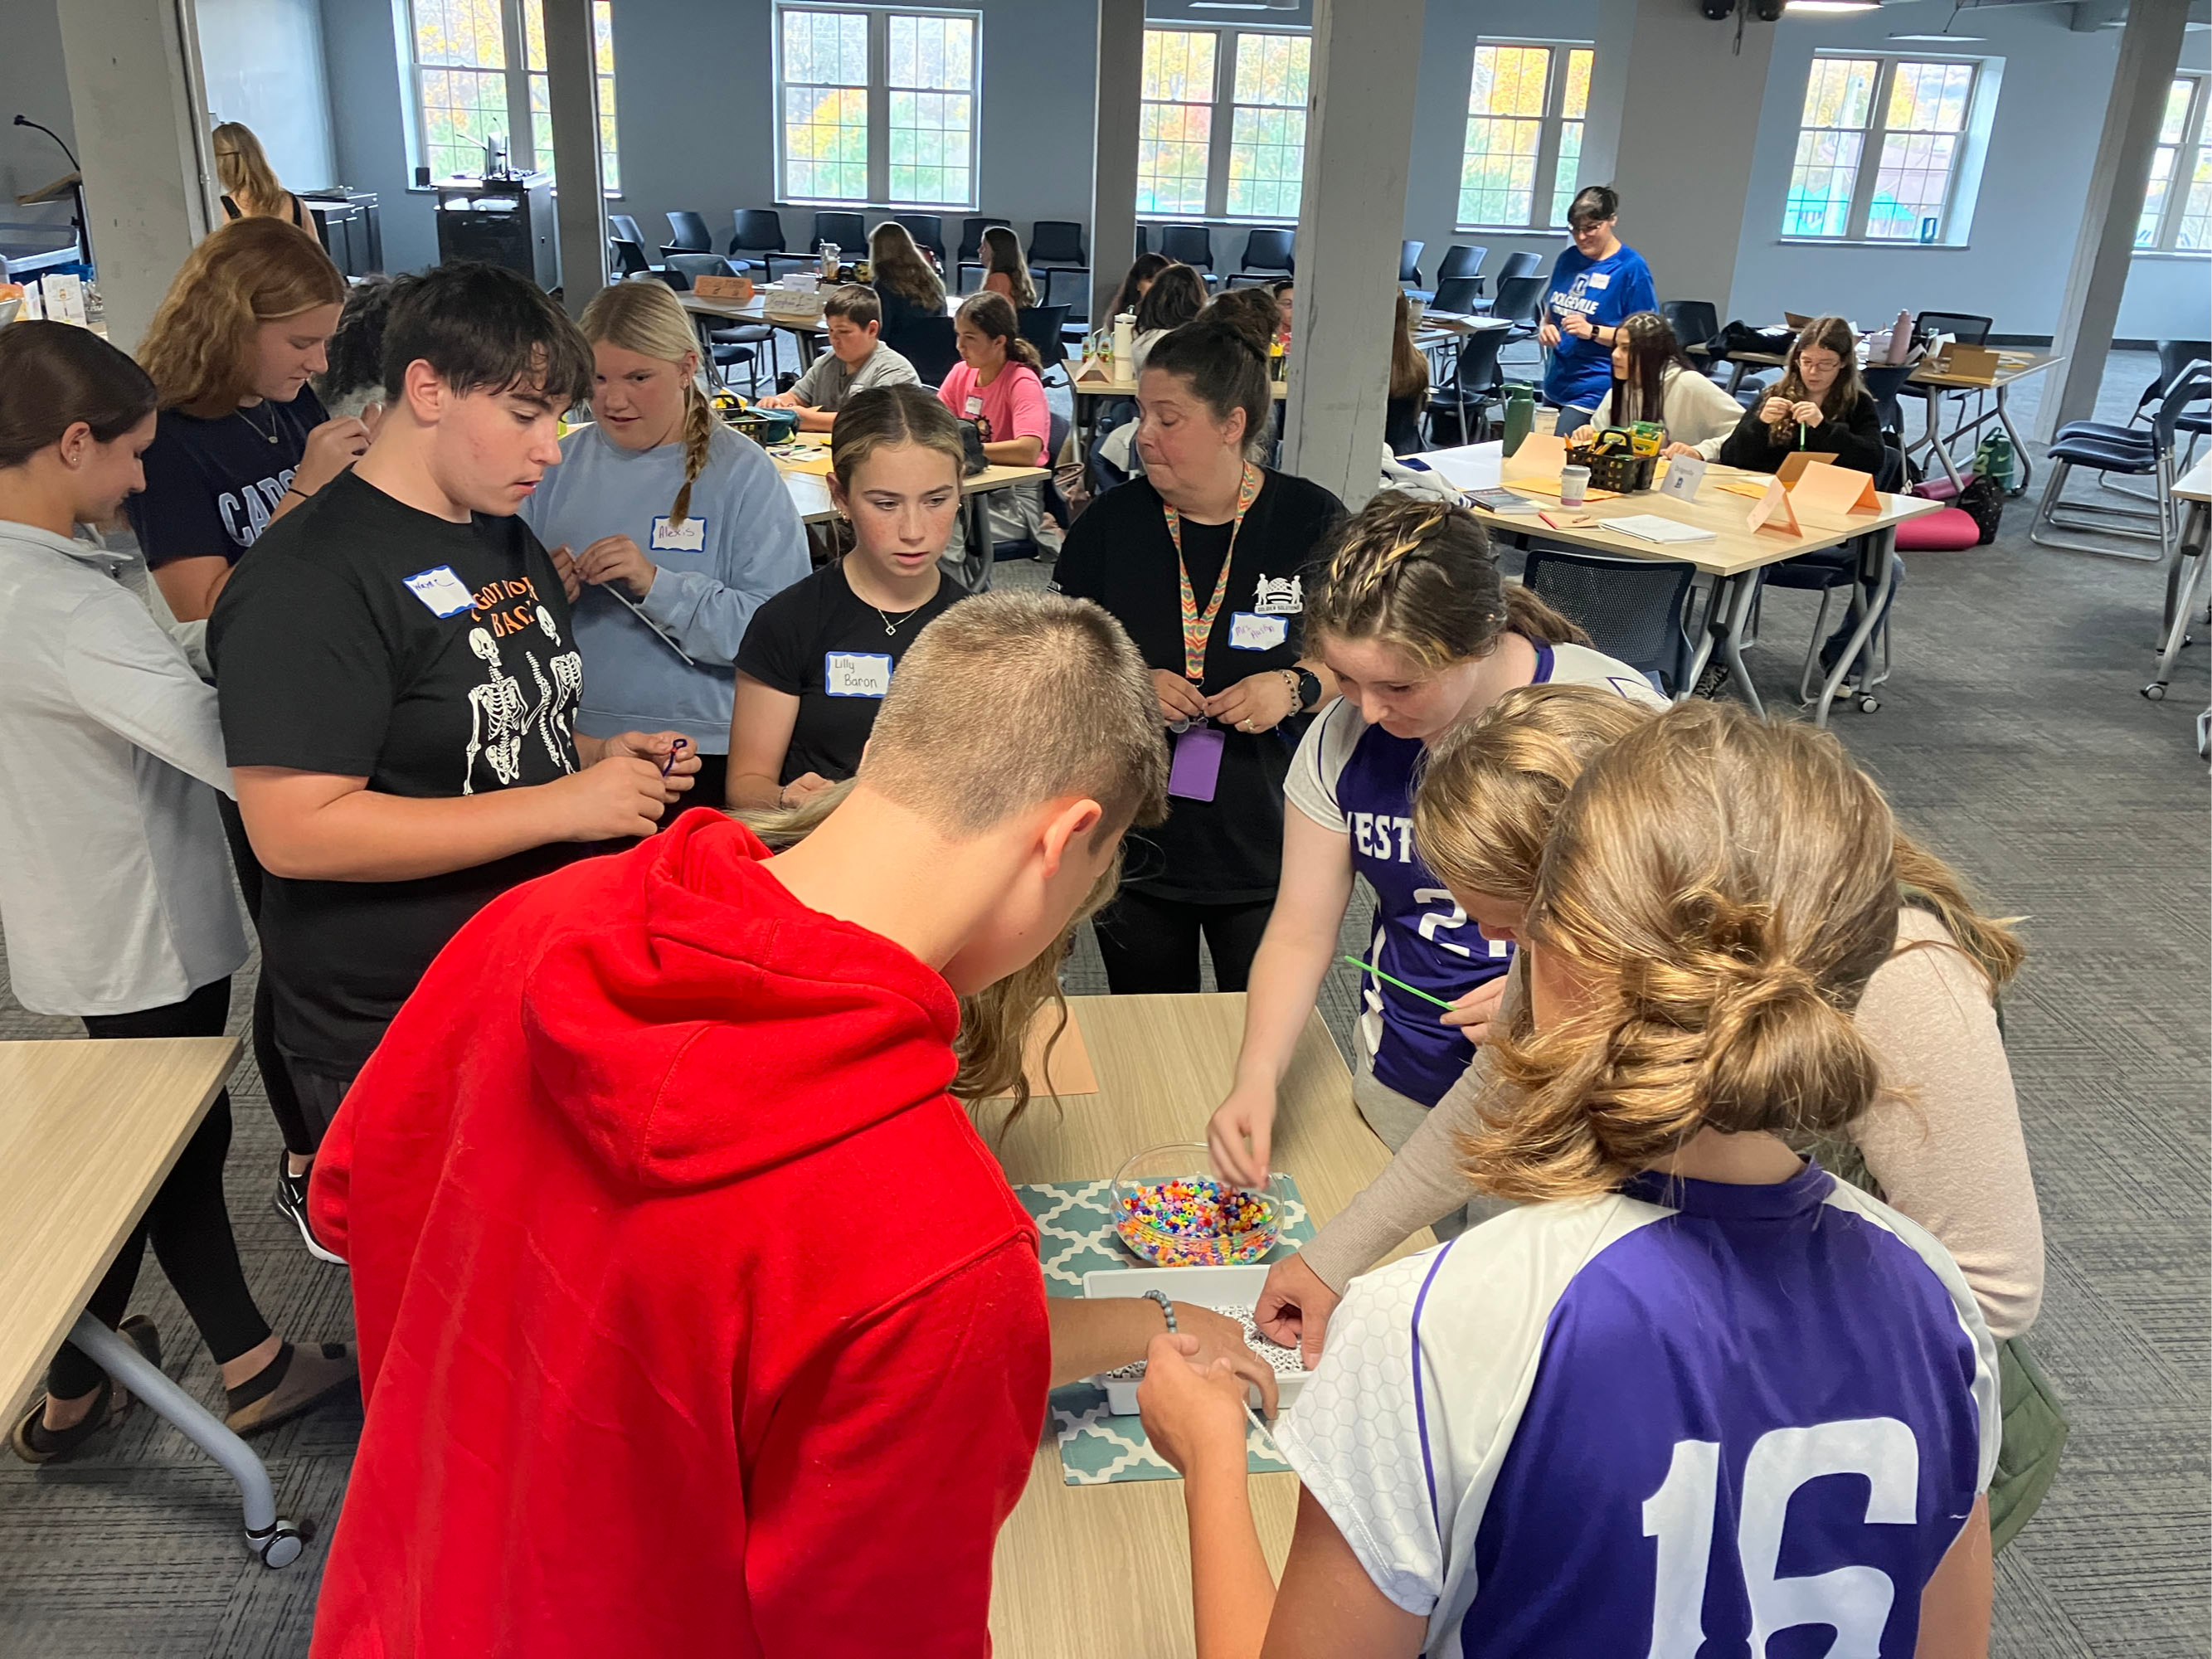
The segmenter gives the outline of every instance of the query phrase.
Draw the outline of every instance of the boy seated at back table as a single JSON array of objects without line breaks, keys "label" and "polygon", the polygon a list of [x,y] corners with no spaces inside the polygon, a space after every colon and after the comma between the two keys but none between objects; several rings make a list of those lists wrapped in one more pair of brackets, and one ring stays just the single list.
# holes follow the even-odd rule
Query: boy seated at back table
[{"label": "boy seated at back table", "polygon": [[801,431],[831,431],[837,410],[847,398],[863,390],[895,384],[919,384],[919,377],[911,362],[900,353],[880,343],[881,310],[875,291],[864,286],[848,285],[831,289],[824,300],[823,315],[830,352],[816,360],[791,390],[761,400],[762,406],[798,410]]}]

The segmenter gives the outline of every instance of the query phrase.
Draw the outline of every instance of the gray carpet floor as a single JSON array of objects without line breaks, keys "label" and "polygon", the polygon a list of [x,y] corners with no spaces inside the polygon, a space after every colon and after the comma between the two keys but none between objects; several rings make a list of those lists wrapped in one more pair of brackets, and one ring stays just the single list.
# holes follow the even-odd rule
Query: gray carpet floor
[{"label": "gray carpet floor", "polygon": [[[2144,1659],[2208,1652],[2208,917],[2206,772],[2193,753],[2192,719],[2207,703],[2212,639],[2184,654],[2167,702],[2142,700],[2161,589],[2156,568],[2031,547],[2022,500],[1992,547],[1914,557],[1896,618],[1895,672],[1878,714],[1839,713],[1836,729],[1887,788],[1906,822],[1963,866],[1999,911],[2021,915],[2033,955],[2007,1002],[2008,1040],[2045,1219],[2049,1285],[2033,1341],[2075,1422],[2063,1468],[2040,1515],[1998,1562],[1995,1651],[2008,1659]],[[323,1545],[284,1572],[264,1571],[240,1547],[234,1498],[221,1474],[173,1431],[143,1410],[81,1462],[35,1472],[0,1453],[0,1656],[292,1656],[307,1648]],[[248,1054],[233,1088],[239,1131],[228,1171],[232,1206],[249,1276],[273,1324],[301,1340],[349,1336],[345,1274],[311,1261],[269,1205],[278,1141]],[[261,1443],[286,1513],[335,1521],[359,1424],[351,1407],[285,1426]],[[1809,600],[1772,594],[1753,664],[1763,696],[1785,705],[1812,619]],[[137,1301],[167,1334],[172,1374],[212,1401],[216,1378],[173,1297],[149,1262]],[[2146,357],[2117,357],[2107,377],[2104,414],[2124,419],[2154,365]],[[0,995],[0,1037],[75,1037],[74,1023],[35,1018]],[[1333,981],[1322,1008],[1341,1044],[1350,1030],[1349,988]],[[1088,941],[1073,964],[1072,989],[1105,990]],[[251,969],[234,988],[233,1030],[244,1030]],[[1042,567],[1006,564],[1001,581],[1042,581]]]}]

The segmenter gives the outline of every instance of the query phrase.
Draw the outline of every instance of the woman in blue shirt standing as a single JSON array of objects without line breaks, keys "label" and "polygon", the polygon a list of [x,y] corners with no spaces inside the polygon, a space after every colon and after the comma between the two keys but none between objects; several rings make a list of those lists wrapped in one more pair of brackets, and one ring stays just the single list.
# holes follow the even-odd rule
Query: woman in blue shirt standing
[{"label": "woman in blue shirt standing", "polygon": [[1537,336],[1550,355],[1541,391],[1545,403],[1565,411],[1555,429],[1566,434],[1585,422],[1611,386],[1611,354],[1620,325],[1631,315],[1659,308],[1651,273],[1642,256],[1620,241],[1613,231],[1620,203],[1611,186],[1593,185],[1580,191],[1569,209],[1569,225],[1574,246],[1557,257]]},{"label": "woman in blue shirt standing", "polygon": [[585,679],[576,730],[593,737],[628,731],[647,710],[654,728],[684,732],[702,760],[695,800],[723,800],[737,651],[760,604],[810,574],[804,525],[781,477],[763,451],[719,424],[696,381],[699,359],[691,326],[672,291],[656,282],[610,286],[587,306],[579,325],[594,349],[593,423],[562,439],[562,458],[521,510],[568,586]]}]

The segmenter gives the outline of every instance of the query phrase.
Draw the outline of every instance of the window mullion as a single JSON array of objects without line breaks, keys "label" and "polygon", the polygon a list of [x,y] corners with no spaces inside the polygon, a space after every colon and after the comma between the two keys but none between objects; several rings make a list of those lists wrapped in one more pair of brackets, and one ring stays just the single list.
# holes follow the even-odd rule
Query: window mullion
[{"label": "window mullion", "polygon": [[1237,38],[1234,31],[1215,30],[1214,81],[1209,140],[1205,217],[1219,220],[1227,216],[1227,194],[1230,170],[1229,153],[1234,118],[1234,57]]},{"label": "window mullion", "polygon": [[1549,229],[1553,200],[1558,185],[1556,179],[1565,90],[1560,48],[1547,48],[1547,95],[1543,112],[1539,119],[1539,148],[1535,159],[1529,217],[1531,229]]},{"label": "window mullion", "polygon": [[1886,133],[1886,114],[1898,60],[1882,58],[1878,71],[1862,137],[1845,240],[1861,240],[1866,238],[1879,156]]},{"label": "window mullion", "polygon": [[510,166],[523,171],[538,171],[526,45],[526,34],[520,8],[532,0],[501,0],[501,19],[505,52],[505,76],[507,98],[507,135]]},{"label": "window mullion", "polygon": [[867,200],[873,204],[890,201],[889,184],[889,139],[888,12],[871,8],[868,13],[868,131]]}]

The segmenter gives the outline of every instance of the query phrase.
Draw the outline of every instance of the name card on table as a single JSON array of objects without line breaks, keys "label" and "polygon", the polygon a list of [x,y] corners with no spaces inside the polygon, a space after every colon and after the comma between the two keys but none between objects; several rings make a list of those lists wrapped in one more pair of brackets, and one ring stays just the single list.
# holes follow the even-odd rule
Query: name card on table
[{"label": "name card on table", "polygon": [[1809,470],[1790,492],[1795,507],[1801,515],[1818,522],[1845,522],[1850,515],[1877,514],[1881,509],[1881,501],[1871,475],[1837,465]]},{"label": "name card on table", "polygon": [[1665,463],[1666,472],[1658,487],[1661,495],[1687,501],[1695,500],[1708,465],[1701,457],[1685,455],[1672,458]]},{"label": "name card on table", "polygon": [[754,298],[755,288],[750,277],[742,275],[703,275],[693,279],[693,290],[702,298],[743,304]]},{"label": "name card on table", "polygon": [[1778,468],[1777,475],[1785,486],[1794,488],[1809,470],[1816,466],[1832,465],[1835,459],[1834,454],[1826,452],[1800,450],[1788,455]]},{"label": "name card on table", "polygon": [[1103,358],[1091,357],[1084,359],[1073,377],[1074,383],[1112,383],[1112,373],[1107,362]]},{"label": "name card on table", "polygon": [[1796,536],[1802,533],[1791,501],[1790,494],[1778,478],[1770,482],[1759,500],[1751,509],[1747,520],[1747,527],[1753,531],[1766,530]]},{"label": "name card on table", "polygon": [[1508,480],[1534,476],[1547,476],[1555,480],[1568,464],[1566,441],[1560,435],[1529,433],[1514,453],[1502,458],[1502,477]]}]

